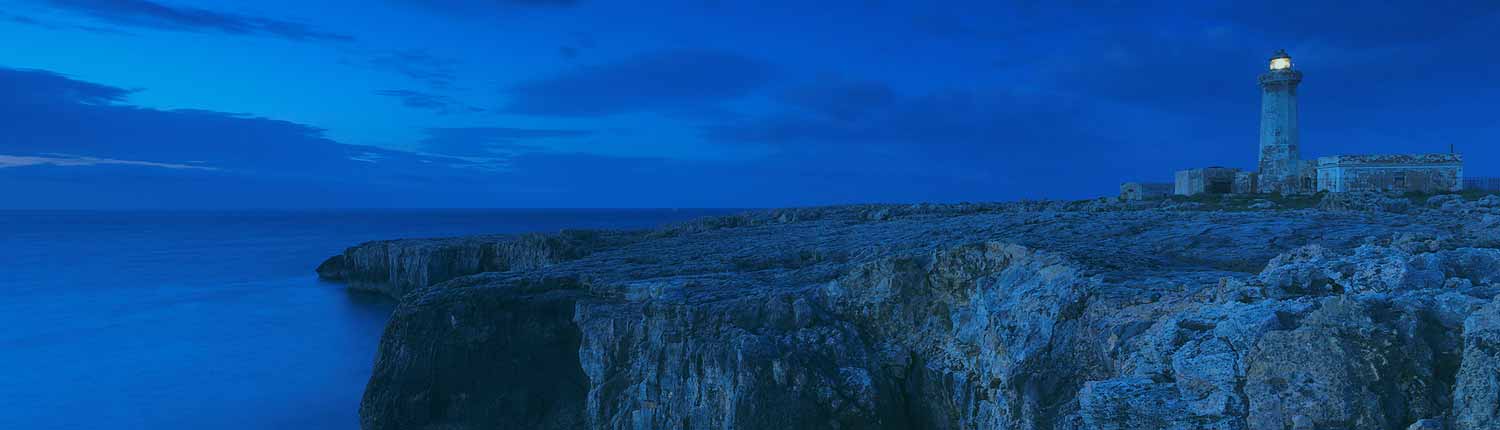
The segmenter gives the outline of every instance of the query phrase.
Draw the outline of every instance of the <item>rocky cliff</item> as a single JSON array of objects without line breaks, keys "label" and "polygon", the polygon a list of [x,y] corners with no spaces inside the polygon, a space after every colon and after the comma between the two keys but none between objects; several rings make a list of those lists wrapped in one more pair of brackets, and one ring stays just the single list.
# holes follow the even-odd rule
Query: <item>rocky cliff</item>
[{"label": "rocky cliff", "polygon": [[320,275],[403,297],[383,339],[360,413],[365,429],[511,428],[710,429],[852,428],[1011,429],[1492,429],[1500,418],[1500,238],[1500,197],[1476,201],[1445,197],[1413,203],[1338,197],[1309,210],[1239,210],[1229,205],[1194,203],[1033,202],[983,205],[852,206],[753,212],[639,232],[567,232],[555,235],[377,242],[354,247],[319,267]]},{"label": "rocky cliff", "polygon": [[349,249],[326,260],[316,268],[316,273],[324,280],[344,282],[351,288],[377,292],[398,298],[412,290],[467,275],[482,273],[541,269],[560,262],[581,258],[596,250],[634,241],[641,236],[640,232],[566,230],[554,235],[530,234],[510,236],[482,236],[438,239],[412,239],[369,242]]}]

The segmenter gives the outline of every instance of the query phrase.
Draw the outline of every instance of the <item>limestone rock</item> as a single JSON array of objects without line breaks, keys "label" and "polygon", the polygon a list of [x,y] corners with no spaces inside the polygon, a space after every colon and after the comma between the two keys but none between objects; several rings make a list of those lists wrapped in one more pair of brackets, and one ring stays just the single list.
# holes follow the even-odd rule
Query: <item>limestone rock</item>
[{"label": "limestone rock", "polygon": [[579,258],[592,252],[637,240],[641,233],[627,232],[598,232],[582,230],[566,230],[556,235],[482,236],[440,239],[413,239],[369,242],[347,249],[344,253],[330,257],[315,270],[321,279],[348,283],[351,288],[375,291],[397,298],[411,291],[458,277],[486,272],[539,269],[559,262]]},{"label": "limestone rock", "polygon": [[1368,301],[1345,297],[1330,297],[1319,302],[1319,308],[1311,312],[1292,329],[1268,332],[1246,358],[1245,393],[1249,405],[1247,423],[1250,428],[1275,428],[1299,415],[1309,417],[1322,428],[1345,426],[1353,428],[1391,428],[1424,416],[1443,413],[1451,387],[1432,370],[1441,366],[1435,359],[1453,351],[1434,350],[1428,339],[1403,337],[1402,325],[1416,325],[1414,331],[1441,330],[1440,325],[1425,329],[1419,315],[1409,315],[1385,302],[1377,300]]},{"label": "limestone rock", "polygon": [[1346,210],[1210,211],[1173,209],[1169,201],[1126,204],[1086,201],[939,205],[866,205],[758,211],[704,219],[642,232],[591,232],[376,242],[352,248],[319,267],[320,276],[402,297],[381,344],[360,414],[364,429],[442,428],[757,429],[797,428],[1094,430],[1099,429],[1399,429],[1421,420],[1442,419],[1463,430],[1491,428],[1500,416],[1500,342],[1500,250],[1484,236],[1482,212],[1413,207],[1405,213]]},{"label": "limestone rock", "polygon": [[374,369],[360,408],[362,429],[444,428],[510,428],[571,429],[586,426],[584,398],[588,384],[577,357],[582,334],[570,319],[581,285],[574,279],[526,279],[501,288],[463,290],[461,294],[413,296],[396,310],[381,342]]},{"label": "limestone rock", "polygon": [[1480,207],[1489,208],[1500,208],[1500,195],[1492,194],[1481,198],[1476,201],[1476,205]]},{"label": "limestone rock", "polygon": [[1441,208],[1445,209],[1453,206],[1456,204],[1462,204],[1463,200],[1462,196],[1455,194],[1441,194],[1427,198],[1426,205],[1431,208]]},{"label": "limestone rock", "polygon": [[1404,198],[1377,193],[1363,192],[1353,192],[1349,193],[1330,193],[1325,195],[1317,205],[1319,209],[1328,210],[1377,212],[1396,213],[1407,213],[1413,210],[1412,202]]},{"label": "limestone rock", "polygon": [[1087,382],[1079,393],[1079,401],[1085,428],[1097,430],[1127,430],[1142,429],[1187,430],[1203,428],[1195,426],[1178,399],[1178,392],[1175,384],[1155,382],[1148,378],[1136,377],[1105,381]]},{"label": "limestone rock", "polygon": [[1496,423],[1500,423],[1500,300],[1496,300],[1471,316],[1464,323],[1462,364],[1456,377],[1457,383],[1454,393],[1452,420],[1455,430],[1493,429]]},{"label": "limestone rock", "polygon": [[1297,415],[1291,418],[1291,426],[1292,430],[1316,430],[1316,425],[1312,419],[1305,415]]},{"label": "limestone rock", "polygon": [[868,220],[875,221],[884,221],[890,219],[892,215],[890,209],[886,208],[879,208],[866,212],[864,217]]}]

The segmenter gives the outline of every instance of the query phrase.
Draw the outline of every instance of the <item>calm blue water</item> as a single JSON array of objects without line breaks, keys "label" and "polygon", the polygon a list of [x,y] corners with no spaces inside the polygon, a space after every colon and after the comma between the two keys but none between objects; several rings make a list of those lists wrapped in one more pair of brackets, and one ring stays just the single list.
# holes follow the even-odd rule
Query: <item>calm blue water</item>
[{"label": "calm blue water", "polygon": [[647,227],[724,211],[676,210],[467,210],[459,211],[349,211],[212,213],[208,212],[0,212],[0,429],[199,428],[230,429],[298,428],[357,429],[357,406],[372,364],[374,350],[393,303],[382,298],[345,292],[339,285],[319,283],[311,270],[325,258],[359,242],[381,239],[558,230],[567,227]]}]

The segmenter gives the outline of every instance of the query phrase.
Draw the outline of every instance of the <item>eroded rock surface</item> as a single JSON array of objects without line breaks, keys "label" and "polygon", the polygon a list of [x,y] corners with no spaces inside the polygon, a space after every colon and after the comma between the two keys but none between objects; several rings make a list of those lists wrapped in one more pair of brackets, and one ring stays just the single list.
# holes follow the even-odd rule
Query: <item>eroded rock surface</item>
[{"label": "eroded rock surface", "polygon": [[566,230],[554,235],[530,234],[507,236],[482,236],[436,239],[412,239],[376,241],[349,248],[343,253],[331,257],[317,267],[316,272],[322,279],[347,283],[351,288],[374,291],[398,298],[411,291],[459,277],[481,273],[541,269],[560,262],[581,258],[595,251],[638,240],[640,233]]},{"label": "eroded rock surface", "polygon": [[487,428],[736,429],[827,428],[1031,429],[1318,429],[1493,428],[1500,410],[1500,305],[1500,254],[1485,226],[1500,204],[1447,199],[1429,206],[1341,201],[1316,210],[1188,211],[1182,203],[1042,202],[977,205],[852,206],[765,211],[713,218],[642,232],[568,232],[556,235],[378,242],[355,247],[325,264],[319,273],[404,297],[384,337],[360,413],[365,429]]}]

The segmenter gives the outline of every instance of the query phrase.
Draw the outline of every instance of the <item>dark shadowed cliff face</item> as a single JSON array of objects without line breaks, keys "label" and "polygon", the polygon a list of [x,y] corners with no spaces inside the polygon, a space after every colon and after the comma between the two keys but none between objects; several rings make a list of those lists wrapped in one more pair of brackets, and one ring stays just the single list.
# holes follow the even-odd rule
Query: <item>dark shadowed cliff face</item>
[{"label": "dark shadowed cliff face", "polygon": [[1324,210],[1217,212],[1096,202],[929,206],[859,206],[771,211],[708,219],[653,231],[370,243],[352,249],[319,270],[405,296],[384,337],[361,412],[366,429],[474,428],[749,429],[811,428],[1052,429],[1401,429],[1427,418],[1456,429],[1486,429],[1496,418],[1495,336],[1500,250],[1494,249],[1500,204],[1444,201],[1390,212]]},{"label": "dark shadowed cliff face", "polygon": [[470,292],[422,300],[422,305],[399,308],[382,341],[371,384],[380,388],[367,389],[360,413],[363,428],[490,428],[500,422],[511,428],[578,428],[584,426],[582,398],[589,387],[578,361],[581,333],[571,319],[579,293],[576,279],[542,279],[514,284],[502,289],[475,289]]}]

